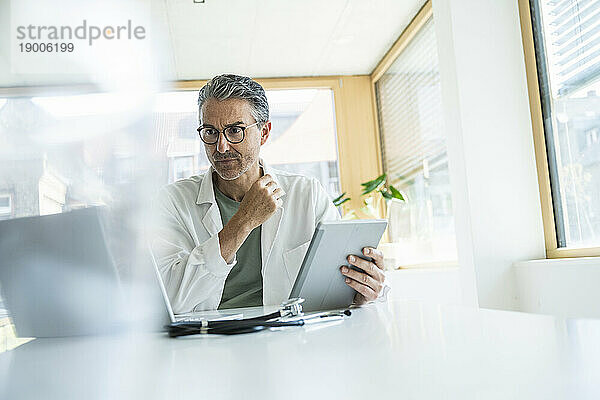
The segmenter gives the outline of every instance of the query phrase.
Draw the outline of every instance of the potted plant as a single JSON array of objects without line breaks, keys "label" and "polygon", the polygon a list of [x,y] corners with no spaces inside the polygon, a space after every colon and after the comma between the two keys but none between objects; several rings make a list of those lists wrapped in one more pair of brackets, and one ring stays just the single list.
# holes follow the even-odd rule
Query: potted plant
[{"label": "potted plant", "polygon": [[[378,218],[382,215],[381,208],[384,202],[388,203],[391,201],[406,201],[401,192],[391,185],[386,185],[388,176],[384,173],[376,178],[367,182],[361,183],[362,189],[361,196],[365,196],[363,203],[363,207],[357,210],[348,210],[344,215],[344,219],[355,219],[359,218],[358,213],[371,218]],[[343,205],[352,198],[346,196],[346,191],[332,201],[338,207]]]}]

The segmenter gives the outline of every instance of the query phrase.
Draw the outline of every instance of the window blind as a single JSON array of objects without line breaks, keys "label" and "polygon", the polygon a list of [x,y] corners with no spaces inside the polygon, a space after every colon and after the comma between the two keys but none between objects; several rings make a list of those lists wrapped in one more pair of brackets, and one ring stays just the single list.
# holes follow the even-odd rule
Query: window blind
[{"label": "window blind", "polygon": [[399,265],[423,265],[452,263],[457,259],[455,235],[443,118],[436,38],[433,19],[430,18],[419,30],[388,69],[376,83],[376,93],[384,169],[388,176],[388,182],[403,192],[408,202],[392,202],[387,205],[390,239],[395,245]]},{"label": "window blind", "polygon": [[431,171],[444,166],[447,162],[445,138],[443,134],[443,119],[441,103],[441,93],[436,43],[433,21],[431,18],[413,39],[383,76],[376,83],[377,102],[379,116],[384,167],[392,184],[401,186],[412,183],[416,175],[423,174],[428,175]]},{"label": "window blind", "polygon": [[543,2],[547,18],[546,29],[546,36],[549,40],[548,47],[548,55],[551,72],[555,77],[553,90],[556,95],[563,96],[572,93],[596,79],[600,71],[600,0],[552,0]]}]

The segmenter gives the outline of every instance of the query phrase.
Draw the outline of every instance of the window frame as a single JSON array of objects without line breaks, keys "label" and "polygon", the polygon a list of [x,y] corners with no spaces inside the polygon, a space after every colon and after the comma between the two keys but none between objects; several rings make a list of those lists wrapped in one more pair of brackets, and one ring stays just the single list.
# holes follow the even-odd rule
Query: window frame
[{"label": "window frame", "polygon": [[[546,103],[540,87],[538,64],[536,56],[533,24],[531,10],[531,0],[518,0],[519,12],[528,92],[538,180],[546,250],[546,258],[550,259],[561,258],[592,257],[600,256],[600,247],[577,248],[573,247],[559,247],[556,218],[555,207],[552,194],[553,188],[551,178],[555,172],[551,171],[553,165],[550,160],[548,150],[553,145],[547,141],[543,115],[543,108]],[[553,190],[559,190],[555,186]]]}]

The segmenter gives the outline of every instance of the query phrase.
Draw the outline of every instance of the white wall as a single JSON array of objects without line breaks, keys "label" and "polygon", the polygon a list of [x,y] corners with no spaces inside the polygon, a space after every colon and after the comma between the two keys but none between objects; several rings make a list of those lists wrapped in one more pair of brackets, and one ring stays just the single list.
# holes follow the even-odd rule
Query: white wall
[{"label": "white wall", "polygon": [[596,257],[584,258],[541,260],[521,262],[514,264],[521,310],[527,312],[550,314],[573,317],[591,317],[600,318],[600,258]]},{"label": "white wall", "polygon": [[[441,80],[455,212],[460,271],[460,283],[463,303],[469,304],[478,301],[480,307],[499,308],[576,317],[600,317],[600,257],[592,258],[545,260],[543,229],[534,154],[517,0],[432,0],[439,52]],[[417,282],[426,294],[427,284]],[[429,287],[435,288],[440,274]]]},{"label": "white wall", "polygon": [[512,266],[514,262],[545,257],[543,231],[525,74],[517,0],[432,0],[438,42],[444,111],[445,115],[450,176],[452,186],[463,302],[468,305],[478,300],[479,306],[491,308],[519,309],[518,294]]},{"label": "white wall", "polygon": [[419,268],[403,269],[391,271],[386,271],[386,278],[391,287],[388,297],[394,300],[412,300],[438,304],[453,305],[458,305],[462,304],[462,297],[460,287],[460,277],[458,268],[454,267],[452,268]]}]

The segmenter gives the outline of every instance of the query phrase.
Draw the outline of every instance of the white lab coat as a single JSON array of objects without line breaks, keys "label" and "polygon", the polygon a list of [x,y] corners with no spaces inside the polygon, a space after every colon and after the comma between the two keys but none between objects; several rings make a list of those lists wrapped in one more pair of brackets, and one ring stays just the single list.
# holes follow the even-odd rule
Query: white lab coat
[{"label": "white lab coat", "polygon": [[[228,265],[221,255],[218,234],[223,228],[218,206],[215,201],[212,178],[212,166],[205,174],[178,181],[162,189],[157,200],[157,228],[151,239],[152,248],[174,313],[217,309],[220,303],[226,278],[237,260]],[[316,179],[269,168],[261,161],[264,173],[272,175],[273,180],[284,190],[283,205],[262,225],[261,234],[262,274],[263,278],[263,305],[279,304],[288,298],[317,223],[322,220],[340,220],[340,215],[322,185]]]}]

